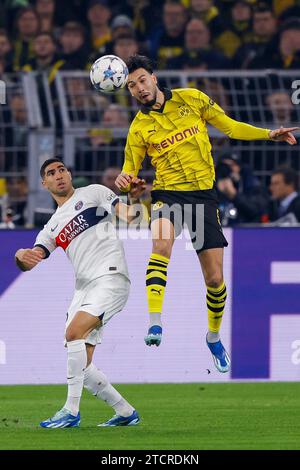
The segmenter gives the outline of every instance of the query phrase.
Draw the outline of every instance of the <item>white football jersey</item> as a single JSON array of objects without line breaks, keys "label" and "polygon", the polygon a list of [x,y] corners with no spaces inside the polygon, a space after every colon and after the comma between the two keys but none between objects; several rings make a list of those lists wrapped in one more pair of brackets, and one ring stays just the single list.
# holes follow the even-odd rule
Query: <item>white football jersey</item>
[{"label": "white football jersey", "polygon": [[59,207],[37,237],[35,245],[43,248],[47,257],[58,247],[63,248],[74,267],[76,279],[76,289],[81,288],[93,280],[106,274],[121,273],[129,279],[128,271],[122,242],[118,239],[115,229],[111,222],[111,217],[115,205],[119,200],[118,196],[105,186],[95,184],[76,189],[71,198]]}]

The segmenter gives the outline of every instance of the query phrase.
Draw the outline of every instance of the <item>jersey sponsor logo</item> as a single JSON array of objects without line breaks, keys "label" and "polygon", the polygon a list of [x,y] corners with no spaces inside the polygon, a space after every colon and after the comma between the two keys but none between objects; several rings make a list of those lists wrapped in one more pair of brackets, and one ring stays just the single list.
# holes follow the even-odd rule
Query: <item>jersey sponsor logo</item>
[{"label": "jersey sponsor logo", "polygon": [[97,215],[97,212],[99,212],[99,208],[95,207],[92,207],[85,210],[72,219],[67,225],[66,224],[55,239],[56,245],[62,247],[65,251],[69,245],[75,238],[86,230],[98,224],[101,220],[105,219],[108,215],[107,211],[103,209],[100,215]]},{"label": "jersey sponsor logo", "polygon": [[153,211],[159,210],[159,209],[163,207],[163,202],[159,201],[157,202],[153,205]]},{"label": "jersey sponsor logo", "polygon": [[51,232],[53,232],[57,229],[58,225],[58,224],[53,228],[51,228]]},{"label": "jersey sponsor logo", "polygon": [[83,202],[81,201],[80,201],[76,203],[75,208],[76,211],[80,210],[83,206]]},{"label": "jersey sponsor logo", "polygon": [[162,141],[158,144],[153,144],[153,146],[159,153],[163,150],[161,149],[166,149],[171,146],[188,138],[198,133],[199,133],[199,129],[198,125],[196,125],[179,132],[178,132],[170,137],[167,138]]}]

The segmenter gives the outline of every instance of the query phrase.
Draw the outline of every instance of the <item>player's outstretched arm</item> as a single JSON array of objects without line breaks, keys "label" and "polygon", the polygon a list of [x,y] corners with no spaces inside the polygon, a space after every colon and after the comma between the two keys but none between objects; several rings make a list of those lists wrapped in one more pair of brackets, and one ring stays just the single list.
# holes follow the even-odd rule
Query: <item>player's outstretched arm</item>
[{"label": "player's outstretched arm", "polygon": [[[136,219],[138,216],[137,212],[132,205],[128,205],[121,202],[118,202],[115,207],[116,215],[121,219],[129,223]],[[139,202],[139,198],[146,188],[146,181],[137,177],[131,177],[131,189],[129,195],[131,204]]]},{"label": "player's outstretched arm", "polygon": [[44,250],[38,247],[36,247],[32,249],[20,249],[16,252],[15,257],[15,259],[16,263],[20,270],[24,271],[28,271],[34,268],[38,263],[44,259],[45,255]]},{"label": "player's outstretched arm", "polygon": [[298,127],[284,128],[273,130],[261,128],[245,123],[237,121],[222,113],[218,113],[208,120],[209,123],[233,139],[244,140],[263,140],[284,141],[292,145],[296,144],[297,142],[292,132],[299,129]]}]

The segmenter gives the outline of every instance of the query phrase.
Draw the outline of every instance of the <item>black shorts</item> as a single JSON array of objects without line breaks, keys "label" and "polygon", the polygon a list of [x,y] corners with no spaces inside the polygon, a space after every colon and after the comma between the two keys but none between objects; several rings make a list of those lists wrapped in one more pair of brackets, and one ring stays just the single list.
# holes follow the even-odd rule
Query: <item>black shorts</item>
[{"label": "black shorts", "polygon": [[184,223],[187,225],[193,246],[197,253],[212,248],[226,247],[228,243],[223,233],[220,222],[218,206],[218,199],[215,188],[210,190],[186,191],[160,190],[156,190],[152,191],[151,222],[159,218],[166,218],[171,221],[174,226],[176,238],[180,234]]}]

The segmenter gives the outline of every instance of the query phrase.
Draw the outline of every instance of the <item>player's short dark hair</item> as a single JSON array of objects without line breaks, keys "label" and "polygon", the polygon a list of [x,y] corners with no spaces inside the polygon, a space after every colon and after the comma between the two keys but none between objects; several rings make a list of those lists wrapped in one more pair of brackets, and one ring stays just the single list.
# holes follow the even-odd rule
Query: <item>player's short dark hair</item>
[{"label": "player's short dark hair", "polygon": [[285,184],[290,185],[292,185],[297,191],[298,185],[298,176],[296,171],[290,168],[286,167],[278,167],[272,174],[272,175],[281,174],[283,177]]},{"label": "player's short dark hair", "polygon": [[61,158],[57,157],[52,157],[54,158],[47,159],[42,165],[40,169],[40,175],[42,179],[45,177],[45,171],[47,167],[48,166],[53,163],[60,163],[64,165],[65,166]]},{"label": "player's short dark hair", "polygon": [[151,74],[153,73],[153,64],[151,60],[147,57],[142,55],[136,54],[134,55],[129,57],[127,61],[127,65],[129,73],[131,73],[140,68],[144,69]]}]

